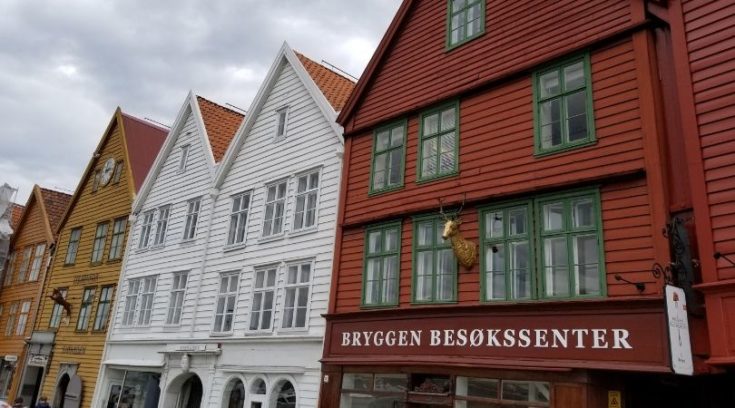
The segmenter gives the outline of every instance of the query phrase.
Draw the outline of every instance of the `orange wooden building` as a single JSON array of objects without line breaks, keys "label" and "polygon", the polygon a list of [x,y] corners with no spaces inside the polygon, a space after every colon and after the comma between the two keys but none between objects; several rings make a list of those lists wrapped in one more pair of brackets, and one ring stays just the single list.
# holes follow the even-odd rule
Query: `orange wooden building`
[{"label": "orange wooden building", "polygon": [[44,288],[41,306],[29,346],[30,351],[44,367],[42,393],[55,408],[89,407],[99,371],[100,360],[127,239],[128,217],[132,202],[159,150],[168,130],[126,114],[118,108],[94,151],[67,209],[61,219],[58,230],[58,244]]},{"label": "orange wooden building", "polygon": [[[735,400],[725,385],[733,379],[713,364],[716,353],[732,356],[732,336],[709,343],[707,321],[731,319],[729,295],[704,303],[699,290],[711,287],[714,294],[731,293],[732,281],[708,285],[715,277],[699,231],[714,235],[718,250],[732,252],[732,195],[724,178],[732,172],[731,137],[726,135],[732,109],[726,88],[715,90],[704,84],[694,99],[704,105],[685,105],[686,81],[715,76],[705,68],[720,64],[714,71],[729,72],[733,19],[732,2],[602,1],[404,0],[338,121],[345,129],[345,153],[320,402],[322,407],[401,406],[489,407],[504,406],[562,407],[649,406],[686,407],[734,406]],[[691,215],[706,196],[689,171],[698,161],[712,181],[706,220]],[[715,138],[698,139],[696,130],[682,127],[682,119],[696,124],[693,112],[699,113],[700,131],[714,132]],[[716,45],[706,36],[721,29],[728,53],[714,57]],[[733,268],[720,259],[718,280],[730,279]],[[457,258],[477,250],[471,267],[459,266]],[[458,236],[446,230],[447,221],[460,221]],[[690,158],[701,153],[714,155],[714,160]],[[698,145],[705,140],[718,148],[709,150]],[[707,114],[724,107],[717,120]],[[713,234],[708,219],[719,223]]]},{"label": "orange wooden building", "polygon": [[[35,370],[26,368],[26,339],[30,336],[37,313],[43,284],[55,241],[55,232],[60,219],[70,200],[70,195],[34,185],[24,209],[13,223],[14,232],[10,249],[10,255],[0,282],[0,359],[0,399],[13,400],[20,395],[28,404],[39,385]],[[14,208],[24,208],[17,204]]]}]

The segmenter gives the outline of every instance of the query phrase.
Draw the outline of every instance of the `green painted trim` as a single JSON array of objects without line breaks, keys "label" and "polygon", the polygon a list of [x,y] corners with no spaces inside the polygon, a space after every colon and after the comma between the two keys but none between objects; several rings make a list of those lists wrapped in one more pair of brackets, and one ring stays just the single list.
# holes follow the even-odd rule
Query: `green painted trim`
[{"label": "green painted trim", "polygon": [[[376,128],[373,132],[373,140],[371,158],[371,165],[369,181],[369,191],[368,195],[371,196],[402,189],[404,186],[406,155],[407,134],[408,126],[408,120],[404,118]],[[377,190],[373,188],[373,181],[375,169],[377,138],[378,133],[384,130],[393,128],[400,124],[403,128],[403,143],[400,149],[402,149],[400,172],[400,183],[394,186],[385,187]],[[399,148],[389,148],[380,153],[385,153]]]},{"label": "green painted trim", "polygon": [[[411,300],[411,304],[415,305],[438,304],[453,304],[458,302],[458,264],[456,258],[453,253],[455,261],[453,264],[454,284],[453,299],[449,300],[436,300],[437,296],[437,291],[436,256],[434,255],[432,266],[432,300],[426,301],[420,301],[416,299],[417,261],[417,255],[418,251],[417,244],[417,227],[419,223],[432,220],[434,229],[437,227],[437,223],[441,224],[441,216],[425,214],[412,217],[412,229],[413,233],[412,242],[412,277]],[[443,241],[447,243],[435,243],[436,236],[432,236],[432,242],[431,249],[423,249],[436,254],[437,249],[442,249],[451,248],[449,241]]]},{"label": "green painted trim", "polygon": [[[474,35],[463,39],[454,44],[451,43],[451,34],[452,28],[451,24],[452,12],[452,0],[448,0],[447,5],[447,10],[445,44],[445,48],[447,52],[459,47],[481,36],[485,33],[486,23],[486,0],[481,0],[479,1],[481,9],[480,12],[481,17],[480,19],[480,30]],[[465,27],[467,22],[465,17]],[[466,7],[462,10],[466,10]]]},{"label": "green painted trim", "polygon": [[[402,243],[401,239],[402,233],[402,222],[399,220],[395,221],[390,221],[372,225],[366,228],[364,235],[363,267],[361,287],[361,308],[382,308],[398,306],[400,301],[401,255]],[[367,277],[369,238],[370,232],[381,231],[381,253],[377,255],[373,255],[369,258],[383,258],[387,256],[397,255],[398,259],[398,272],[396,280],[396,298],[394,302],[384,302],[372,304],[367,304],[365,300]],[[393,251],[387,252],[383,249],[385,239],[384,232],[389,229],[397,229],[398,235],[397,240],[398,244],[398,248],[394,253]],[[380,280],[382,283],[383,273],[383,265],[381,262]],[[383,298],[382,285],[380,287],[380,298]]]},{"label": "green painted trim", "polygon": [[[588,51],[543,66],[534,71],[532,75],[533,110],[534,136],[534,157],[540,157],[582,147],[596,144],[596,138],[594,114],[591,73],[590,52]],[[540,113],[539,109],[541,102],[552,99],[561,98],[561,120],[560,124],[563,139],[566,132],[566,116],[567,109],[564,97],[583,87],[576,88],[571,91],[565,89],[562,93],[563,85],[563,67],[583,60],[585,73],[585,81],[587,124],[587,138],[574,142],[563,142],[559,145],[551,148],[543,149],[541,145]],[[555,70],[559,71],[560,91],[559,95],[541,100],[539,80],[541,75]]]},{"label": "green painted trim", "polygon": [[[89,332],[89,320],[92,314],[92,306],[94,303],[94,298],[97,294],[96,292],[97,286],[88,286],[83,288],[79,310],[75,327],[75,332]],[[85,328],[80,328],[79,325],[81,321],[80,319],[83,308],[85,304],[89,305],[89,313],[87,317],[86,316]],[[85,303],[85,295],[88,291],[92,291],[92,296],[91,300],[87,303]]]},{"label": "green painted trim", "polygon": [[[418,155],[416,174],[416,182],[419,184],[458,175],[459,173],[459,156],[460,134],[460,100],[455,100],[450,102],[441,104],[434,107],[421,113],[418,118],[419,122]],[[439,173],[439,169],[440,155],[437,156],[437,174],[426,177],[422,177],[423,151],[423,143],[424,139],[423,132],[423,127],[424,117],[428,116],[449,108],[454,106],[455,112],[455,125],[454,129],[455,135],[454,166],[452,171],[444,173]],[[429,138],[439,138],[446,132],[438,131],[437,133]],[[440,143],[437,143],[437,153],[439,150]],[[438,123],[439,127],[441,127],[441,122]],[[442,119],[440,114],[439,119]]]}]

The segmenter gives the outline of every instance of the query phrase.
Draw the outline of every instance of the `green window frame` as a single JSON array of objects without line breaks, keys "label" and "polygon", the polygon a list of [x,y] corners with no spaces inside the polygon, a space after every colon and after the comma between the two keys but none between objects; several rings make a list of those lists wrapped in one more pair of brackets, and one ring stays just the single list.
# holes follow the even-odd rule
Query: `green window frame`
[{"label": "green window frame", "polygon": [[[605,267],[599,189],[575,191],[537,197],[523,201],[508,202],[480,209],[481,247],[482,301],[511,301],[541,299],[564,299],[606,296]],[[525,255],[527,262],[516,262]],[[524,218],[526,226],[521,227]],[[515,279],[519,276],[527,280]]]},{"label": "green window frame", "polygon": [[561,61],[534,72],[532,77],[534,104],[534,113],[535,155],[543,155],[596,143],[595,133],[591,78],[590,53],[585,54]]},{"label": "green window frame", "polygon": [[402,222],[391,222],[366,228],[365,237],[364,262],[362,296],[362,307],[394,306],[399,304],[400,260]]},{"label": "green window frame", "polygon": [[424,216],[413,218],[413,269],[412,302],[417,304],[430,303],[453,303],[457,301],[457,294],[458,264],[451,246],[451,241],[442,239],[444,221],[441,217],[433,216]]},{"label": "green window frame", "polygon": [[484,33],[485,29],[485,0],[448,0],[447,19],[447,27],[446,48],[450,50],[478,37]]},{"label": "green window frame", "polygon": [[459,150],[459,100],[436,107],[422,113],[419,118],[419,164],[417,170],[417,181],[422,182],[455,175],[458,173]]},{"label": "green window frame", "polygon": [[370,186],[369,192],[372,194],[395,190],[404,187],[405,159],[407,129],[407,120],[404,119],[378,128],[374,131],[371,167]]},{"label": "green window frame", "polygon": [[80,307],[76,327],[76,331],[87,331],[89,326],[89,321],[90,319],[95,295],[96,287],[86,287],[83,291],[81,304]]}]

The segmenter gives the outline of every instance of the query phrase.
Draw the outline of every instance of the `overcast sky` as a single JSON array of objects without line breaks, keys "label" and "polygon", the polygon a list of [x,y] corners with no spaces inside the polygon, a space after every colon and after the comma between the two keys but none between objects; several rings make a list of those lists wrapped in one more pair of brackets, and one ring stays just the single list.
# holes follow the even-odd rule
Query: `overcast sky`
[{"label": "overcast sky", "polygon": [[0,175],[0,180],[19,188],[15,201],[24,204],[34,183],[50,188],[73,192],[90,157],[117,106],[138,117],[146,117],[170,125],[189,90],[222,104],[228,103],[247,109],[283,41],[316,61],[325,60],[356,76],[361,74],[400,4],[400,0],[207,0],[0,0]]}]

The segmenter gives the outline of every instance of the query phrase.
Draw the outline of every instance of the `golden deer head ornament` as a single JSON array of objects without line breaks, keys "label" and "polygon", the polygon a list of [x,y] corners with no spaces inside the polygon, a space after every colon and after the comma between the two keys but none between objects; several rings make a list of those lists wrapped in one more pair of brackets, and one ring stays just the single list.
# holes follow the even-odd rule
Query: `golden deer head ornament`
[{"label": "golden deer head ornament", "polygon": [[440,208],[439,212],[444,220],[444,227],[442,237],[445,240],[450,238],[453,251],[459,263],[467,269],[471,269],[476,261],[478,254],[477,246],[474,242],[464,239],[459,233],[459,227],[462,222],[458,215],[460,214],[464,206],[464,201],[455,215],[449,216],[443,212],[443,207],[442,200],[439,198]]}]

